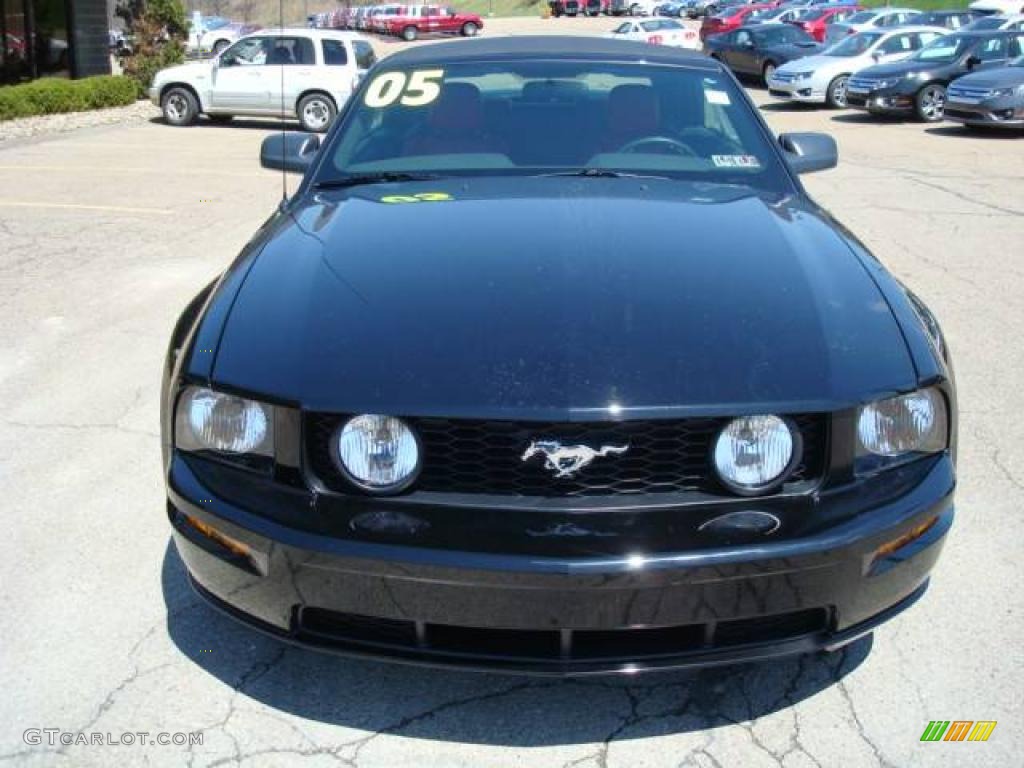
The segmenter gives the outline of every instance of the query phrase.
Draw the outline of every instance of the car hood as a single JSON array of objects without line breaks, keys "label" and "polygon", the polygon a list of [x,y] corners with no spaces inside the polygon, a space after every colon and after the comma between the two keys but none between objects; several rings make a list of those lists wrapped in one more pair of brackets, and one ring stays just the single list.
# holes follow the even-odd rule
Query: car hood
[{"label": "car hood", "polygon": [[875,65],[858,70],[855,74],[859,77],[879,78],[896,77],[904,77],[911,73],[924,72],[930,72],[944,69],[954,66],[950,63],[930,63],[910,59]]},{"label": "car hood", "polygon": [[153,81],[168,81],[181,78],[188,79],[198,74],[209,73],[211,66],[210,61],[194,61],[160,70]]},{"label": "car hood", "polygon": [[1006,67],[999,67],[966,75],[954,81],[956,85],[961,85],[973,88],[1003,88],[1024,85],[1024,66],[1010,66]]},{"label": "car hood", "polygon": [[212,375],[213,383],[322,410],[420,415],[569,419],[593,412],[670,414],[773,410],[810,411],[832,408],[915,386],[915,370],[890,307],[836,225],[802,197],[762,197],[744,188],[651,180],[540,178],[380,185],[320,194],[267,225],[267,241],[239,289],[221,336]]},{"label": "car hood", "polygon": [[784,44],[768,46],[763,49],[762,55],[775,56],[789,61],[807,57],[816,53],[823,47],[819,44],[806,43],[802,45],[796,44]]},{"label": "car hood", "polygon": [[[857,57],[839,57],[816,54],[791,61],[779,68],[780,72],[788,73],[809,71],[814,72],[825,71],[833,69],[845,69],[850,70],[850,62],[860,62]],[[857,69],[856,63],[852,69]]]}]

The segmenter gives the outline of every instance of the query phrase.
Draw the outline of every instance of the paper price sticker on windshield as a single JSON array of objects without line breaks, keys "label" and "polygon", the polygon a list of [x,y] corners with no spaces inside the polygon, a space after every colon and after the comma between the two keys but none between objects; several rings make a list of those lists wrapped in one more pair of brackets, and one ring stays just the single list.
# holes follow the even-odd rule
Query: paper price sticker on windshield
[{"label": "paper price sticker on windshield", "polygon": [[752,155],[712,155],[712,162],[716,167],[725,168],[739,168],[756,169],[761,167],[760,163],[757,157]]},{"label": "paper price sticker on windshield", "polygon": [[728,93],[724,91],[711,89],[707,89],[703,92],[708,103],[716,105],[729,106],[731,102]]}]

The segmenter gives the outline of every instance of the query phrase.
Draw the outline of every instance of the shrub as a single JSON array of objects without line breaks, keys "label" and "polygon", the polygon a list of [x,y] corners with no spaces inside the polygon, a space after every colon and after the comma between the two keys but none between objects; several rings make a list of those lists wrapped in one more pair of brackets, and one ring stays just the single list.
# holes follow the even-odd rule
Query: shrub
[{"label": "shrub", "polygon": [[129,78],[118,76],[98,76],[79,80],[71,80],[56,78],[46,78],[19,85],[0,87],[0,121],[21,117],[71,112],[132,104],[137,98],[137,87]]}]

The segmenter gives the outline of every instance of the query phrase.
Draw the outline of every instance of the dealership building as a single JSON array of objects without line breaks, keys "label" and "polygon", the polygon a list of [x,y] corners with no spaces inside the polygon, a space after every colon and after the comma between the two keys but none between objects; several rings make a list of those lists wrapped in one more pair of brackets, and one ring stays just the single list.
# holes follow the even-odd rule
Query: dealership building
[{"label": "dealership building", "polygon": [[0,0],[0,84],[9,84],[47,76],[76,78],[110,73],[110,59],[108,46],[109,20],[108,0]]}]

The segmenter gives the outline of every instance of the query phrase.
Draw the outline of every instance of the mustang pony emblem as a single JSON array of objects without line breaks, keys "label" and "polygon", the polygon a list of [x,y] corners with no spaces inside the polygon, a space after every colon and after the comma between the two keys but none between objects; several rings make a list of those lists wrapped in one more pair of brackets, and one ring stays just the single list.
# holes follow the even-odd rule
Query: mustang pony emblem
[{"label": "mustang pony emblem", "polygon": [[543,454],[545,458],[544,467],[555,472],[555,478],[566,478],[590,464],[595,458],[624,453],[628,450],[629,445],[617,446],[601,446],[598,450],[585,445],[564,446],[559,442],[551,440],[536,440],[531,443],[520,459],[525,462],[538,453]]}]

